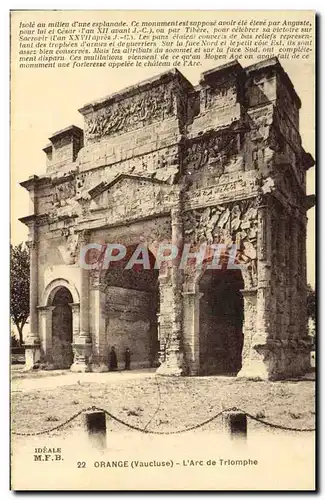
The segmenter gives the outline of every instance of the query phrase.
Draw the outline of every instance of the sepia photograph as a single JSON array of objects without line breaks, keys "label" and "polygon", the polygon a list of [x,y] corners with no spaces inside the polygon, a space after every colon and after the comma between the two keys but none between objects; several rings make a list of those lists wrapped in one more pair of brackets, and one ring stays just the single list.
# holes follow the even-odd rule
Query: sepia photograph
[{"label": "sepia photograph", "polygon": [[10,258],[11,490],[114,490],[315,491],[315,388],[316,362],[315,217],[315,12],[309,11],[27,11],[11,11],[11,244]]}]

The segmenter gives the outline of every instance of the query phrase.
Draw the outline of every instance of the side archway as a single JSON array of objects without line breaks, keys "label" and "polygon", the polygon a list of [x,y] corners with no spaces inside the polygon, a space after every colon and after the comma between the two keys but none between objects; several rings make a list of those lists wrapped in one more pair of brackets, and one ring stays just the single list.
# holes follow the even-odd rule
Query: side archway
[{"label": "side archway", "polygon": [[42,296],[40,309],[41,321],[41,331],[42,347],[44,352],[45,358],[54,369],[66,369],[70,368],[73,362],[73,351],[72,347],[74,332],[76,333],[78,325],[79,303],[79,294],[75,286],[64,279],[55,279],[46,287]]},{"label": "side archway", "polygon": [[184,289],[184,300],[186,317],[191,331],[188,337],[188,351],[187,356],[191,373],[205,375],[237,375],[242,367],[243,355],[245,311],[245,303],[244,296],[246,283],[242,272],[242,268],[229,266],[227,261],[218,269],[211,268],[206,261],[186,277]]},{"label": "side archway", "polygon": [[199,285],[200,297],[199,334],[200,356],[199,362],[201,374],[237,375],[241,368],[242,364],[244,305],[242,293],[244,284],[240,270],[226,270],[207,270],[200,279]]},{"label": "side archway", "polygon": [[78,304],[80,300],[79,294],[77,289],[74,284],[73,284],[67,280],[60,278],[61,279],[56,279],[49,283],[46,287],[42,295],[41,304],[44,307],[52,305],[53,300],[56,293],[59,288],[64,287],[69,290],[71,294],[73,303]]},{"label": "side archway", "polygon": [[[158,335],[158,315],[160,299],[158,278],[159,272],[155,267],[155,257],[147,246],[143,245],[146,249],[149,261],[147,266],[142,263],[134,263],[127,269],[127,265],[137,249],[137,245],[130,245],[124,258],[115,262],[111,262],[109,267],[101,275],[101,286],[106,296],[106,307],[105,311],[106,321],[106,339],[108,352],[114,346],[118,360],[122,365],[126,349],[130,349],[132,362],[132,366],[136,368],[145,368],[155,366],[160,346]],[[142,261],[142,255],[138,258]]]}]

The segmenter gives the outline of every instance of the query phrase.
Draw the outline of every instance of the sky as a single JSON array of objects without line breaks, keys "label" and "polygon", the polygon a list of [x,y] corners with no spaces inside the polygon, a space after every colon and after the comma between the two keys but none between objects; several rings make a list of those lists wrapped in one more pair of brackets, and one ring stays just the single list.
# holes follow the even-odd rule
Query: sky
[{"label": "sky", "polygon": [[[116,70],[97,68],[80,68],[72,70],[68,68],[43,70],[35,69],[17,69],[12,66],[11,95],[11,229],[12,243],[16,244],[27,239],[27,228],[17,219],[30,213],[28,193],[18,184],[33,174],[39,175],[45,173],[45,154],[42,150],[53,133],[72,124],[83,127],[83,117],[78,111],[83,105],[162,72],[161,68],[123,68]],[[315,119],[314,92],[314,70],[312,62],[300,63],[285,60],[281,62],[291,79],[302,102],[300,113],[300,130],[305,150],[315,156],[315,140],[314,123]],[[309,283],[314,284],[315,239],[315,208],[308,211],[307,246],[307,275]],[[192,84],[197,84],[201,73],[218,65],[209,60],[199,68],[182,67],[178,68]],[[307,172],[307,194],[315,193],[315,167]],[[246,61],[238,59],[243,66],[247,65]],[[254,64],[254,60],[248,63]]]}]

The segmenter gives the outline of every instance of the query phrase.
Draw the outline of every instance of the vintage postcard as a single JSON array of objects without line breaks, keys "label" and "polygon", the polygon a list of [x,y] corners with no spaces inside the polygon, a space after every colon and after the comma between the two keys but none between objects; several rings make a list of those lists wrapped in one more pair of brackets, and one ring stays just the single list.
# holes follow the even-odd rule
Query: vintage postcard
[{"label": "vintage postcard", "polygon": [[11,486],[13,490],[116,490],[315,491],[315,222],[315,12],[307,11],[164,11],[20,10],[10,12],[11,36]]}]

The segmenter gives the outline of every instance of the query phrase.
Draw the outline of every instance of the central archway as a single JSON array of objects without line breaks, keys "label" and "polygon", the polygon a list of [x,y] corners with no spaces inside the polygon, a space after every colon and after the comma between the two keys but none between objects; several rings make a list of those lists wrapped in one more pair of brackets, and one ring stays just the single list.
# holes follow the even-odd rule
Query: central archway
[{"label": "central archway", "polygon": [[119,368],[124,368],[124,354],[127,347],[131,352],[131,367],[138,368],[155,367],[159,350],[158,329],[159,292],[158,278],[159,272],[155,267],[155,258],[151,251],[145,247],[149,257],[149,269],[144,268],[143,264],[136,263],[128,270],[126,266],[137,247],[132,245],[127,248],[127,253],[123,259],[111,263],[104,276],[104,288],[106,296],[106,329],[107,347],[109,351],[113,345],[116,351]]},{"label": "central archway", "polygon": [[240,270],[226,269],[206,270],[199,283],[199,289],[202,295],[200,301],[200,334],[199,338],[200,352],[200,374],[205,375],[237,375],[241,368],[242,362],[243,334],[244,304],[241,291],[245,287]]},{"label": "central archway", "polygon": [[66,287],[62,286],[57,288],[52,295],[52,299],[49,305],[53,305],[52,318],[52,356],[54,368],[61,369],[70,368],[73,362],[73,356],[72,343],[73,339],[72,316],[71,304],[73,303],[73,298],[71,292]]}]

